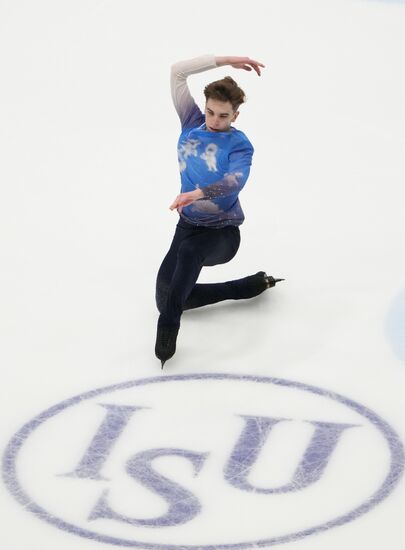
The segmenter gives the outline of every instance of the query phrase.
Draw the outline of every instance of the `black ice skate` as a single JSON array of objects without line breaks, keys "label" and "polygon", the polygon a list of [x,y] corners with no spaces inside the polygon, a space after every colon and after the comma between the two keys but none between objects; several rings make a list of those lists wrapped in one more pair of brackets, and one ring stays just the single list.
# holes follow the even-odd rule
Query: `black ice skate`
[{"label": "black ice skate", "polygon": [[164,363],[174,355],[176,350],[176,343],[179,327],[173,326],[166,326],[158,326],[157,330],[157,334],[155,348],[155,354],[157,358],[161,360],[161,367],[163,370]]}]

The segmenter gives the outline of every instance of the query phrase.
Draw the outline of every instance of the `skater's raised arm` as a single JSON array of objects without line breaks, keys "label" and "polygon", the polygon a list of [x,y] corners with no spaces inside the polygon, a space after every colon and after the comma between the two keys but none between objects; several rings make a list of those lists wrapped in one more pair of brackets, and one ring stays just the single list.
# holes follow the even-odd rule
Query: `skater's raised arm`
[{"label": "skater's raised arm", "polygon": [[264,67],[263,64],[248,57],[226,56],[215,56],[211,54],[204,55],[177,62],[171,66],[171,74],[170,78],[172,99],[181,122],[182,128],[199,124],[203,122],[203,114],[191,95],[190,91],[187,84],[187,77],[192,74],[196,74],[202,72],[222,66],[230,65],[234,68],[250,71],[254,69],[259,76],[261,75],[260,67]]},{"label": "skater's raised arm", "polygon": [[187,84],[187,76],[212,69],[217,67],[215,55],[207,54],[187,60],[177,62],[171,66],[171,75],[170,79],[171,85],[171,93],[173,102],[181,122],[182,128],[196,126],[203,122],[203,114],[191,95],[190,91]]}]

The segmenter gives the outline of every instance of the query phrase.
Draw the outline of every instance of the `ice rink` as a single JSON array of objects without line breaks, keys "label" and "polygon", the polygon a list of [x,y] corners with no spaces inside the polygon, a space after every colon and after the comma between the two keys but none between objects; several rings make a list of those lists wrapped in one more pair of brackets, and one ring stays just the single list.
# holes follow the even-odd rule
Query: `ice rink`
[{"label": "ice rink", "polygon": [[[4,0],[0,4],[1,276],[1,442],[2,463],[0,548],[4,550],[94,550],[116,546],[155,550],[238,550],[273,547],[289,550],[404,550],[404,524],[405,237],[405,2],[376,0],[288,0],[204,2],[149,2],[93,0],[54,1]],[[169,79],[171,63],[203,54],[248,56],[265,64],[262,76],[227,66],[192,76],[187,80],[194,99],[204,109],[204,85],[230,74],[248,95],[234,126],[247,134],[255,149],[249,180],[239,196],[245,215],[239,252],[229,264],[203,268],[199,281],[214,282],[240,278],[261,270],[286,280],[252,300],[226,302],[183,313],[175,356],[162,369],[154,354],[157,314],[154,297],[156,272],[170,244],[178,215],[168,209],[179,191],[180,180],[176,146],[181,127],[170,96]]]}]

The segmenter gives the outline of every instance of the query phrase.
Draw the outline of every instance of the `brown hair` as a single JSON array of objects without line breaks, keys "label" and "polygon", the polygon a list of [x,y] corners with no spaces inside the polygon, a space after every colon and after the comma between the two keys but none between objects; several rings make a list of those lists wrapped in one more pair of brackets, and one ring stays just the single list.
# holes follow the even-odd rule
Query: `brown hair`
[{"label": "brown hair", "polygon": [[235,113],[240,105],[246,101],[246,97],[244,92],[230,76],[227,76],[222,79],[212,82],[204,88],[204,94],[207,100],[210,98],[216,100],[225,102],[228,101],[232,104],[232,108]]}]

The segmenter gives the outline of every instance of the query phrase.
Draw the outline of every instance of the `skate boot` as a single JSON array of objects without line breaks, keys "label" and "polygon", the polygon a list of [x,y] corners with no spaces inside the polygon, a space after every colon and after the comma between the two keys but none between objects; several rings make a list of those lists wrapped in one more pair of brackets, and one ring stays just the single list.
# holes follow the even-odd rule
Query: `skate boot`
[{"label": "skate boot", "polygon": [[179,326],[172,326],[158,325],[157,332],[155,348],[155,354],[157,358],[161,360],[161,367],[163,370],[164,363],[174,355],[176,350],[176,345],[177,335],[179,330]]},{"label": "skate boot", "polygon": [[266,283],[266,288],[270,288],[275,286],[277,282],[283,281],[286,279],[280,278],[274,278],[273,276],[269,276],[264,272],[260,272],[264,274],[263,275]]}]

